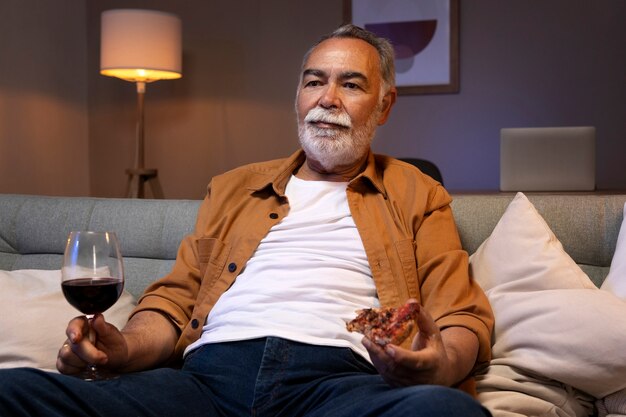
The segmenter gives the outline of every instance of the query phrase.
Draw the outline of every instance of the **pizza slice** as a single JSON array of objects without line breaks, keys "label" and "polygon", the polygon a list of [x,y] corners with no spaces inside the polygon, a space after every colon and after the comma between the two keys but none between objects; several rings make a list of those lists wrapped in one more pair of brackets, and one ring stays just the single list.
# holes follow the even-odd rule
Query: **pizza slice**
[{"label": "pizza slice", "polygon": [[417,302],[411,301],[402,306],[395,308],[368,308],[357,311],[357,316],[346,325],[348,331],[360,333],[379,345],[384,346],[389,343],[397,345],[403,342],[411,333],[416,326],[416,321],[420,306]]}]

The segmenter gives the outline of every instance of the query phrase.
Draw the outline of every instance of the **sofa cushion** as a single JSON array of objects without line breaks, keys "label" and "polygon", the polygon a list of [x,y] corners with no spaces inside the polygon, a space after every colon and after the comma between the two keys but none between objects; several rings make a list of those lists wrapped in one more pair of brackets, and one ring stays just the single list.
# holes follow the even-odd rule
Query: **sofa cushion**
[{"label": "sofa cushion", "polygon": [[0,270],[41,269],[54,270],[60,267],[68,234],[74,230],[106,230],[116,232],[120,241],[125,267],[126,289],[138,299],[145,287],[171,270],[182,238],[193,231],[196,217],[201,200],[165,200],[40,196],[0,194]]},{"label": "sofa cushion", "polygon": [[[64,299],[61,288],[61,270],[16,270],[14,271],[0,271],[0,335],[0,368],[9,368],[26,366],[55,371],[57,353],[65,339],[65,330],[68,323],[72,318],[81,314]],[[135,304],[134,298],[125,290],[117,303],[104,313],[106,320],[120,328],[124,325]]]},{"label": "sofa cushion", "polygon": [[[513,411],[523,415],[530,415],[519,393],[527,395],[528,402],[534,402],[542,393],[536,390],[523,391],[530,384],[518,384],[515,394],[504,384],[497,383],[508,372],[502,372],[503,367],[509,367],[512,373],[542,385],[562,390],[561,396],[570,403],[559,406],[579,411],[574,415],[585,415],[582,410],[590,407],[593,399],[584,393],[599,398],[626,387],[626,380],[614,376],[626,374],[626,351],[620,348],[626,344],[626,304],[609,292],[598,289],[566,252],[550,228],[524,194],[518,193],[508,207],[491,234],[470,258],[470,272],[487,294],[494,310],[495,322],[492,363],[477,380],[480,400],[497,416]],[[502,394],[516,395],[508,401],[502,401]],[[549,404],[555,393],[540,399]],[[500,404],[509,404],[505,413]],[[611,329],[601,324],[612,322]],[[556,415],[568,414],[555,410]]]},{"label": "sofa cushion", "polygon": [[[601,289],[607,290],[623,300],[626,301],[626,220],[623,220],[618,237],[615,252],[612,259],[609,272],[601,287]],[[624,206],[624,219],[626,219],[626,203]]]},{"label": "sofa cushion", "polygon": [[494,417],[525,417],[530,416],[553,417],[585,417],[593,415],[593,402],[591,398],[564,384],[511,366],[491,364],[487,371],[481,374],[476,381],[479,392],[478,400],[491,411]]},{"label": "sofa cushion", "polygon": [[[616,248],[611,264],[609,274],[600,288],[611,292],[624,301],[626,301],[626,203],[623,210],[624,215],[618,238]],[[624,389],[598,400],[597,404],[598,412],[598,417],[605,417],[611,415],[626,415],[626,389]]]}]

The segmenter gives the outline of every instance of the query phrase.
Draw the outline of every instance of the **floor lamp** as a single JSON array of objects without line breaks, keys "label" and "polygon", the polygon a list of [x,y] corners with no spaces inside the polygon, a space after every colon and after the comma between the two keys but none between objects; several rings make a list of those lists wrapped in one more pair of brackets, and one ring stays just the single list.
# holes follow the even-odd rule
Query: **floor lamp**
[{"label": "floor lamp", "polygon": [[154,198],[163,198],[163,194],[157,178],[157,170],[144,168],[144,99],[146,83],[164,79],[176,79],[181,77],[182,56],[181,47],[181,20],[173,14],[152,10],[126,9],[115,9],[102,12],[101,20],[100,74],[137,83],[137,109],[138,115],[136,131],[135,163],[134,168],[125,170],[128,176],[127,197],[140,198],[145,196],[144,185],[149,182]]}]

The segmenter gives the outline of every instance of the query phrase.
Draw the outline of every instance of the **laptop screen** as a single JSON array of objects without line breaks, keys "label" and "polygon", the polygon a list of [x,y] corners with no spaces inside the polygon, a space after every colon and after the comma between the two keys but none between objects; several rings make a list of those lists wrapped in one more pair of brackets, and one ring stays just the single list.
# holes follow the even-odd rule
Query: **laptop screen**
[{"label": "laptop screen", "polygon": [[550,127],[528,128],[501,128],[500,147],[500,191],[591,191],[595,189],[595,127]]}]

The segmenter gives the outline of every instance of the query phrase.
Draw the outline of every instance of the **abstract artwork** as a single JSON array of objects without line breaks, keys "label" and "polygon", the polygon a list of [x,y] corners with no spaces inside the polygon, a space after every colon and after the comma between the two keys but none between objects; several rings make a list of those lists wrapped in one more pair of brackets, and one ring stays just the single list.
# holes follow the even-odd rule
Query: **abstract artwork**
[{"label": "abstract artwork", "polygon": [[362,27],[390,40],[394,48],[396,63],[396,83],[399,94],[416,94],[455,93],[459,91],[459,53],[458,49],[459,0],[344,0],[344,9],[345,21]]}]

